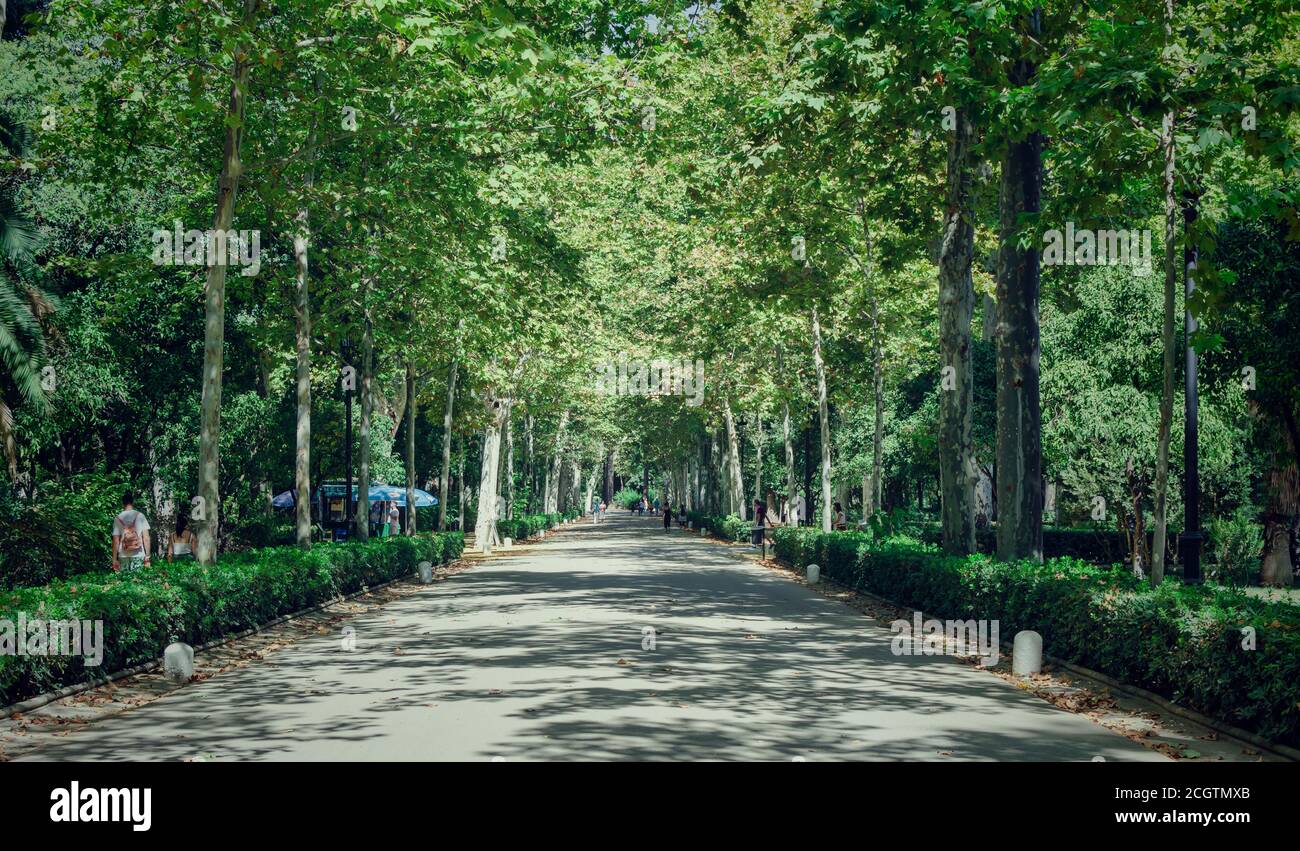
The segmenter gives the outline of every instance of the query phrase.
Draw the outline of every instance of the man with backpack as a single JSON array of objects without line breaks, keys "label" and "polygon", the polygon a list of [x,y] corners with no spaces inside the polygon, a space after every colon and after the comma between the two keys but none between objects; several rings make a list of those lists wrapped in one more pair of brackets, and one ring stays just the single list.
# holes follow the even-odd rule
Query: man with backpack
[{"label": "man with backpack", "polygon": [[150,564],[150,527],[146,517],[133,506],[134,498],[129,489],[122,498],[122,510],[115,518],[112,529],[112,568],[116,573],[124,568],[129,572]]}]

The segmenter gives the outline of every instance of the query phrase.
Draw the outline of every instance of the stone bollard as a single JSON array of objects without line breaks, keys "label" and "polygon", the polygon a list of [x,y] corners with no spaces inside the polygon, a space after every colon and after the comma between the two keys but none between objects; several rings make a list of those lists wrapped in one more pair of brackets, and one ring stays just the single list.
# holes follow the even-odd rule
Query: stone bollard
[{"label": "stone bollard", "polygon": [[504,537],[502,540],[502,545],[504,549],[509,550],[513,547],[513,541],[511,537]]},{"label": "stone bollard", "polygon": [[1042,638],[1040,634],[1031,630],[1024,630],[1017,633],[1014,637],[1012,671],[1014,675],[1023,676],[1040,673],[1042,664]]},{"label": "stone bollard", "polygon": [[806,566],[806,573],[808,584],[818,584],[820,580],[820,569],[819,565],[813,563]]},{"label": "stone bollard", "polygon": [[164,650],[164,677],[174,683],[187,683],[193,676],[195,671],[193,647],[181,642],[173,642]]},{"label": "stone bollard", "polygon": [[433,581],[433,567],[430,561],[421,561],[417,567],[419,574],[421,584],[431,584]]}]

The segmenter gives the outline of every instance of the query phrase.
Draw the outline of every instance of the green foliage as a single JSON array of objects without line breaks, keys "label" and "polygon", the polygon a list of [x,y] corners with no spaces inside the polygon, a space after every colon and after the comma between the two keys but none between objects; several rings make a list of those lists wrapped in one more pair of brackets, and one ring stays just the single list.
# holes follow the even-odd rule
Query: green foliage
[{"label": "green foliage", "polygon": [[209,568],[192,562],[169,564],[158,559],[151,567],[128,574],[97,572],[54,581],[44,586],[0,591],[0,619],[16,623],[20,612],[28,618],[103,620],[104,656],[101,666],[88,668],[81,657],[0,655],[0,706],[49,690],[101,676],[158,658],[167,644],[177,639],[196,646],[361,589],[412,574],[421,562],[445,563],[460,557],[464,536],[457,532],[425,536],[392,538],[365,543],[321,544],[306,552],[294,547],[270,548],[225,556]]},{"label": "green foliage", "polygon": [[1263,529],[1252,509],[1242,509],[1230,516],[1212,518],[1206,525],[1207,536],[1206,549],[1213,562],[1206,567],[1208,577],[1222,584],[1232,586],[1252,585],[1259,575],[1263,544]]},{"label": "green foliage", "polygon": [[558,512],[549,514],[525,515],[509,519],[501,519],[497,521],[498,535],[503,538],[508,537],[515,541],[521,541],[536,536],[538,532],[551,529],[567,516]]},{"label": "green foliage", "polygon": [[624,488],[616,493],[613,498],[613,504],[625,509],[630,510],[640,505],[642,498],[641,492],[630,488]]},{"label": "green foliage", "polygon": [[[822,533],[807,529],[777,528],[774,539],[777,556],[799,569],[815,561],[828,579],[943,618],[997,620],[1004,639],[1025,628],[1042,634],[1046,652],[1153,691],[1269,737],[1300,743],[1300,705],[1296,704],[1294,683],[1300,678],[1300,609],[1292,604],[1268,602],[1228,588],[1167,583],[1153,590],[1122,568],[1100,566],[1064,556],[1042,562],[997,562],[986,556],[948,557],[932,546],[888,541],[875,545],[863,533]],[[1257,646],[1247,650],[1244,628],[1253,628]]]},{"label": "green foliage", "polygon": [[111,561],[110,536],[113,519],[120,510],[120,498],[128,485],[108,476],[82,475],[66,483],[51,483],[41,488],[39,501],[31,505],[15,498],[9,489],[0,488],[0,588],[42,584],[80,572],[106,570]]},{"label": "green foliage", "polygon": [[750,540],[753,523],[741,519],[735,515],[717,516],[706,515],[698,512],[688,512],[688,521],[694,524],[695,528],[703,528],[715,536],[728,541],[739,542],[745,542]]}]

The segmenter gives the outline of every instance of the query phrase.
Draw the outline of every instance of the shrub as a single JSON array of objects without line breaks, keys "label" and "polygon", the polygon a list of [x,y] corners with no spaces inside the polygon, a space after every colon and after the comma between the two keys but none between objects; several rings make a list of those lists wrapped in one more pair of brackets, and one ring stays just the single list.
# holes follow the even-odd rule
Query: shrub
[{"label": "shrub", "polygon": [[565,516],[558,513],[549,514],[523,515],[508,520],[504,519],[497,521],[498,535],[503,538],[509,537],[516,541],[521,541],[535,536],[538,532],[550,529],[558,525]]},{"label": "shrub", "polygon": [[39,501],[30,505],[18,499],[9,487],[0,487],[0,587],[10,587],[38,585],[87,570],[105,570],[111,563],[109,542],[112,520],[121,509],[120,498],[127,486],[118,480],[89,475],[75,478],[67,487],[51,484],[41,487]]},{"label": "shrub", "polygon": [[1232,516],[1213,519],[1207,523],[1208,540],[1207,549],[1213,560],[1212,564],[1208,565],[1207,576],[1223,584],[1233,586],[1252,585],[1259,572],[1263,546],[1263,531],[1253,511],[1239,511]]},{"label": "shrub", "polygon": [[129,574],[95,572],[53,581],[46,585],[0,592],[0,619],[16,624],[21,612],[28,618],[104,621],[104,656],[101,666],[87,668],[82,657],[0,655],[0,705],[6,705],[41,692],[115,672],[157,658],[171,640],[181,640],[196,646],[345,594],[413,573],[421,562],[443,563],[458,558],[463,548],[463,534],[453,532],[415,537],[398,537],[361,543],[317,544],[310,552],[287,546],[231,554],[211,566],[157,561],[151,567]]}]

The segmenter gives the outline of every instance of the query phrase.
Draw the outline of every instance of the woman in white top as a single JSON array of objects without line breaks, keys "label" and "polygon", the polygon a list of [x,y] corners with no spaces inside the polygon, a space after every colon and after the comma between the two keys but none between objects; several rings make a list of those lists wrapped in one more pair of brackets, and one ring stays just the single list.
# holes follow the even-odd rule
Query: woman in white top
[{"label": "woman in white top", "polygon": [[176,523],[176,531],[171,540],[168,550],[167,559],[169,563],[176,561],[192,561],[196,558],[193,553],[194,541],[194,535],[188,528],[188,518],[184,515],[178,515]]},{"label": "woman in white top", "polygon": [[397,536],[401,534],[400,529],[400,511],[395,500],[389,503],[388,519],[389,527],[388,532],[389,536]]}]

